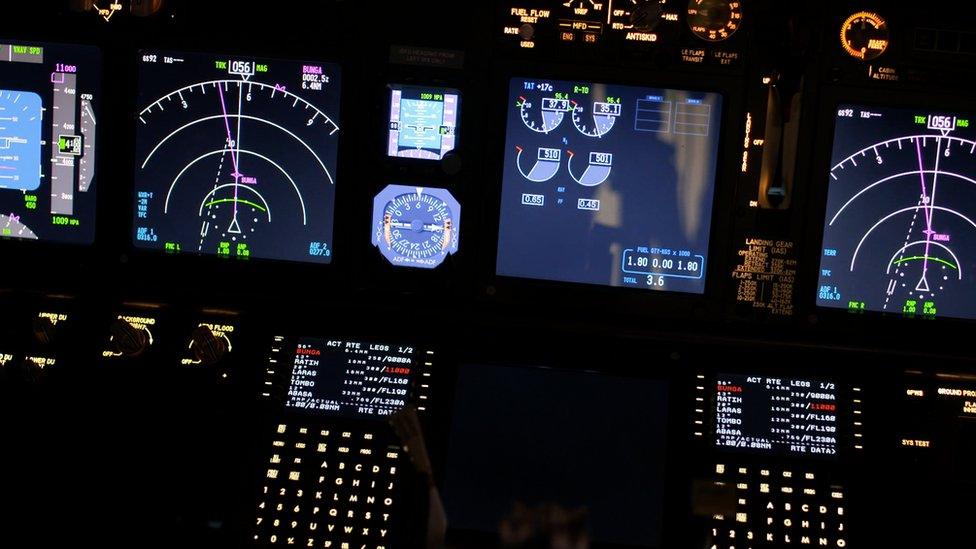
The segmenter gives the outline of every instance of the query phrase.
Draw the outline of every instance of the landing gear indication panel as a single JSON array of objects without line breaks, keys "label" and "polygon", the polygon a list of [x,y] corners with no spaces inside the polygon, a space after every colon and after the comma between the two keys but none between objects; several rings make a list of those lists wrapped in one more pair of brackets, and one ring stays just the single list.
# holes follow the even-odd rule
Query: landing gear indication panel
[{"label": "landing gear indication panel", "polygon": [[721,94],[594,83],[513,78],[510,83],[505,157],[496,273],[505,276],[703,294],[716,171],[722,104]]},{"label": "landing gear indication panel", "polygon": [[88,245],[94,241],[95,210],[97,123],[100,111],[101,55],[97,48],[82,46],[0,40],[0,239],[37,240]]},{"label": "landing gear indication panel", "polygon": [[817,302],[820,306],[860,311],[875,311],[915,317],[935,317],[976,318],[976,182],[976,133],[971,126],[975,118],[967,113],[921,109],[880,108],[861,105],[840,105],[837,110],[820,265]]},{"label": "landing gear indication panel", "polygon": [[322,62],[169,52],[142,51],[140,57],[135,184],[135,218],[133,239],[137,247],[231,257],[330,263],[332,255],[333,219],[339,134],[340,72],[338,65]]}]

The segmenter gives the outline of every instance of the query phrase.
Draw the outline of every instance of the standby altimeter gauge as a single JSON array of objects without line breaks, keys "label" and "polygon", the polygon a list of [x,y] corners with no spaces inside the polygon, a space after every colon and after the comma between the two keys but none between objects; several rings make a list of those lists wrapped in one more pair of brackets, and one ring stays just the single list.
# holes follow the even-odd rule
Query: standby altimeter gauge
[{"label": "standby altimeter gauge", "polygon": [[456,253],[459,247],[460,206],[448,190],[437,188],[414,187],[402,185],[389,185],[374,198],[373,219],[373,243],[392,265],[431,269],[440,265],[449,254]]}]

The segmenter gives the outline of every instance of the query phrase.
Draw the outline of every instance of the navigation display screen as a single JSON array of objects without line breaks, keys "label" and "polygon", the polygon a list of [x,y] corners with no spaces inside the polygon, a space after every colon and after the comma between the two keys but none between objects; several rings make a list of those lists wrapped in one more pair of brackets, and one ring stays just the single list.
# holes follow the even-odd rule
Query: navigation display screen
[{"label": "navigation display screen", "polygon": [[718,93],[625,86],[591,82],[512,78],[510,85],[496,274],[505,276],[694,293],[704,293],[723,99]]},{"label": "navigation display screen", "polygon": [[136,150],[134,243],[141,248],[242,258],[259,258],[329,264],[332,256],[336,176],[339,134],[340,72],[338,65],[324,62],[150,51],[140,53]]},{"label": "navigation display screen", "polygon": [[378,418],[398,411],[409,403],[415,391],[412,383],[424,368],[422,352],[415,347],[385,343],[334,339],[300,338],[296,345],[286,403],[286,407],[327,415],[366,418]]},{"label": "navigation display screen", "polygon": [[890,108],[859,105],[841,105],[837,108],[830,173],[825,176],[828,192],[820,265],[817,304],[824,307],[893,313],[914,317],[935,317],[976,318],[976,153],[976,130],[972,127],[973,115],[961,112]]},{"label": "navigation display screen", "polygon": [[440,160],[447,153],[454,149],[459,137],[460,105],[460,91],[446,88],[391,85],[389,99],[390,106],[387,156],[434,160]]},{"label": "navigation display screen", "polygon": [[838,450],[837,389],[832,382],[821,380],[729,374],[718,374],[714,389],[714,442],[717,447],[746,450],[763,453],[778,454],[835,456]]},{"label": "navigation display screen", "polygon": [[36,240],[77,244],[91,244],[95,238],[96,190],[98,183],[96,172],[97,123],[101,115],[101,52],[95,47],[5,40],[0,37],[0,239]]},{"label": "navigation display screen", "polygon": [[668,405],[668,384],[662,380],[629,378],[561,370],[476,364],[461,366],[457,383],[444,488],[444,504],[453,529],[497,533],[499,523],[510,514],[516,501],[532,507],[553,502],[568,510],[586,508],[589,534],[594,542],[656,547],[662,542]]}]

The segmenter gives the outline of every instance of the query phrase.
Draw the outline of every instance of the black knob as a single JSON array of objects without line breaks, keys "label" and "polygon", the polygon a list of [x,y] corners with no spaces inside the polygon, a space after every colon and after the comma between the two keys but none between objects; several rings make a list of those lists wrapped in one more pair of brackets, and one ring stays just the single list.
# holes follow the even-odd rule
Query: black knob
[{"label": "black knob", "polygon": [[39,317],[34,318],[32,329],[35,340],[43,345],[49,345],[53,343],[57,333],[57,329],[51,319],[47,317]]},{"label": "black knob", "polygon": [[651,31],[658,25],[663,15],[664,7],[659,0],[642,0],[632,9],[630,17],[630,22],[634,29],[640,31]]},{"label": "black knob", "polygon": [[191,339],[191,349],[195,358],[205,365],[211,365],[220,361],[224,356],[228,349],[226,338],[216,336],[210,328],[206,326],[200,326],[194,330]]},{"label": "black knob", "polygon": [[145,17],[153,15],[160,11],[163,5],[163,0],[130,0],[130,11],[134,16]]},{"label": "black knob", "polygon": [[111,344],[115,351],[119,353],[124,357],[131,358],[137,357],[145,352],[149,348],[150,344],[148,332],[144,328],[134,326],[125,319],[117,319],[110,327]]},{"label": "black knob", "polygon": [[15,384],[34,385],[40,383],[43,378],[43,370],[41,366],[33,360],[25,357],[24,359],[14,360],[8,363],[5,368],[6,377],[11,383]]}]

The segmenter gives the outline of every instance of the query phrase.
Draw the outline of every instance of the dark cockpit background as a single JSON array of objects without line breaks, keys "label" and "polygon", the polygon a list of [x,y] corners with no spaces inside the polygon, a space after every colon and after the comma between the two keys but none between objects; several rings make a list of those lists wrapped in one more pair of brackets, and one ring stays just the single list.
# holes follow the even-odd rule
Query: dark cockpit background
[{"label": "dark cockpit background", "polygon": [[[585,509],[582,528],[596,547],[859,547],[897,542],[942,547],[965,544],[976,420],[976,374],[967,336],[976,317],[970,188],[976,173],[973,86],[976,40],[963,11],[876,2],[785,2],[704,0],[379,3],[104,2],[80,1],[8,5],[0,22],[0,111],[37,113],[0,118],[0,210],[0,340],[4,540],[10,547],[49,545],[423,547],[435,492],[443,501],[449,547],[493,546],[515,503]],[[389,419],[404,407],[416,413],[425,451],[402,425]]]}]

